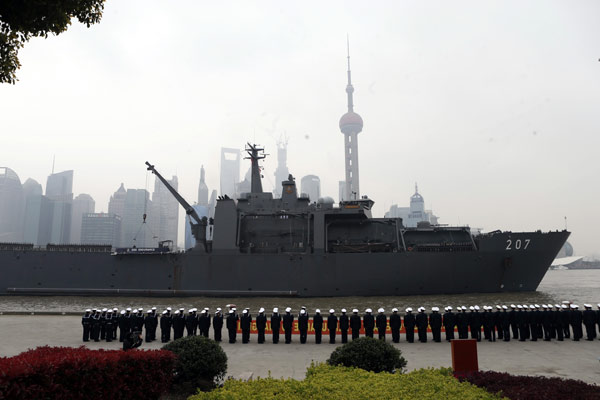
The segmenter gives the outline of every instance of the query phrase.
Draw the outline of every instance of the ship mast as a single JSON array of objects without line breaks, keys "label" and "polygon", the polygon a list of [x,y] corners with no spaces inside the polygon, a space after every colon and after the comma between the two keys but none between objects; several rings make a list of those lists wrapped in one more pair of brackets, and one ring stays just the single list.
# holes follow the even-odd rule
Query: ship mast
[{"label": "ship mast", "polygon": [[263,192],[261,180],[260,166],[258,165],[258,161],[265,158],[267,154],[265,154],[263,148],[259,148],[256,144],[252,146],[249,142],[245,150],[249,155],[245,159],[251,159],[251,193],[261,193]]}]

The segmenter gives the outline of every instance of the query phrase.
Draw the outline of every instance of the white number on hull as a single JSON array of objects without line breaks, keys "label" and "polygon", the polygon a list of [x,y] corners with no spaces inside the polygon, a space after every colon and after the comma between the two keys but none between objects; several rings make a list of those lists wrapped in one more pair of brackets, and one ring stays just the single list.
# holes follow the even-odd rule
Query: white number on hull
[{"label": "white number on hull", "polygon": [[[524,242],[524,247],[522,242],[521,239],[517,239],[514,243],[514,249],[517,250],[523,249],[527,249],[530,243],[530,239],[525,239]],[[507,239],[507,243],[505,251],[506,250],[513,250],[513,242],[511,239]]]}]

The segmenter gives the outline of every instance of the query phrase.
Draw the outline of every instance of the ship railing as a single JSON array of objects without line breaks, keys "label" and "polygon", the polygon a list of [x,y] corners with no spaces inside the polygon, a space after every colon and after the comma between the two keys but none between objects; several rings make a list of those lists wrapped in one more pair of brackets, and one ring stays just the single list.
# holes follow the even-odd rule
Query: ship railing
[{"label": "ship railing", "polygon": [[425,243],[409,245],[407,247],[407,251],[420,252],[471,252],[476,250],[472,242],[463,242],[461,243]]},{"label": "ship railing", "polygon": [[10,242],[6,243],[0,243],[0,250],[5,251],[19,251],[32,250],[34,249],[34,245],[30,243],[23,243]]},{"label": "ship railing", "polygon": [[364,243],[366,242],[354,243],[344,243],[330,242],[328,252],[335,253],[359,253],[392,252],[396,251],[396,243],[392,242],[372,242]]}]

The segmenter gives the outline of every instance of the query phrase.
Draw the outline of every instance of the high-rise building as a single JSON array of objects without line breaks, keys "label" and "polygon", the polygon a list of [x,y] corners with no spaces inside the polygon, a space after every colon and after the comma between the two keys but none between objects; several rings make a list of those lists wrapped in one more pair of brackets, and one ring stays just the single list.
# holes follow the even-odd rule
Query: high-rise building
[{"label": "high-rise building", "polygon": [[320,180],[318,176],[312,175],[306,175],[301,180],[301,193],[309,195],[310,202],[315,202],[321,197]]},{"label": "high-rise building", "polygon": [[[152,213],[150,217],[153,233],[157,236],[156,245],[158,244],[158,241],[168,240],[172,240],[174,246],[177,246],[178,232],[179,203],[157,176],[155,182],[154,191],[152,197]],[[171,180],[167,180],[170,185],[176,190],[178,189],[178,180],[177,176],[173,176]]]},{"label": "high-rise building", "polygon": [[289,176],[289,171],[287,165],[287,138],[280,138],[277,142],[277,167],[274,173],[275,177],[275,186],[273,191],[275,199],[281,197],[282,183],[283,181],[287,181]]},{"label": "high-rise building", "polygon": [[121,236],[121,217],[115,214],[97,213],[87,213],[82,216],[81,237],[81,243],[86,244],[97,244],[110,245],[114,247],[119,247],[119,243]]},{"label": "high-rise building", "polygon": [[237,198],[238,196],[237,188],[240,180],[240,165],[241,155],[239,149],[225,148],[221,148],[220,182],[220,195],[227,195],[232,198]]},{"label": "high-rise building", "polygon": [[71,234],[70,243],[84,243],[81,241],[82,223],[82,219],[84,214],[95,213],[95,202],[92,197],[88,194],[80,194],[73,199],[72,207],[71,228]]},{"label": "high-rise building", "polygon": [[209,201],[208,195],[209,191],[205,181],[205,171],[203,165],[201,168],[201,173],[200,180],[198,188],[198,195],[197,204],[203,206],[208,206],[208,199]]},{"label": "high-rise building", "polygon": [[339,196],[339,202],[348,200],[350,199],[346,197],[346,181],[340,181],[338,182]]},{"label": "high-rise building", "polygon": [[152,210],[152,202],[149,197],[149,192],[144,189],[127,189],[125,198],[124,209],[121,223],[122,235],[122,240],[118,247],[148,247],[155,247],[157,242],[158,237],[153,231],[153,225],[152,221],[149,217],[148,210]]},{"label": "high-rise building", "polygon": [[42,185],[29,177],[23,185],[25,208],[23,227],[24,233],[23,242],[40,246],[44,246],[50,242],[50,237],[52,228],[53,202],[43,195]]},{"label": "high-rise building", "polygon": [[358,134],[362,131],[363,125],[363,121],[359,114],[354,112],[353,95],[354,89],[351,82],[350,59],[348,43],[348,67],[347,76],[348,82],[346,87],[347,99],[347,106],[348,110],[341,118],[339,122],[339,127],[344,136],[345,173],[345,192],[343,198],[345,200],[360,199],[359,176],[358,151]]},{"label": "high-rise building", "polygon": [[24,206],[23,189],[19,178],[15,171],[9,168],[4,167],[0,167],[0,241],[5,242],[23,242],[23,220]]},{"label": "high-rise building", "polygon": [[392,205],[387,213],[385,213],[385,218],[402,218],[403,225],[406,227],[417,227],[419,222],[427,222],[433,225],[438,225],[438,217],[434,215],[431,210],[426,210],[423,197],[418,191],[418,187],[415,183],[415,192],[410,199],[410,207],[400,207],[397,205]]},{"label": "high-rise building", "polygon": [[53,209],[52,216],[52,225],[50,237],[50,242],[54,244],[65,244],[70,242],[70,237],[73,193],[72,189],[73,185],[73,170],[54,173],[49,176],[47,180],[46,191],[46,197],[51,200]]},{"label": "high-rise building", "polygon": [[117,215],[123,218],[124,214],[125,205],[125,201],[127,194],[127,192],[125,188],[123,182],[118,189],[110,198],[108,208],[108,213]]}]

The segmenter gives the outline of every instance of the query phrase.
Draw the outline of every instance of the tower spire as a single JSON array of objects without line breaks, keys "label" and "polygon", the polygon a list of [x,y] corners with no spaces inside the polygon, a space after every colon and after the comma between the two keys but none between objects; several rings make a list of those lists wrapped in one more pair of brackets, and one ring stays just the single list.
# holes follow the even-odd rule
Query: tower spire
[{"label": "tower spire", "polygon": [[348,68],[347,73],[348,83],[346,89],[348,100],[348,112],[353,112],[353,92],[354,90],[351,81],[350,57],[349,46],[349,35],[347,35],[347,58]]}]

